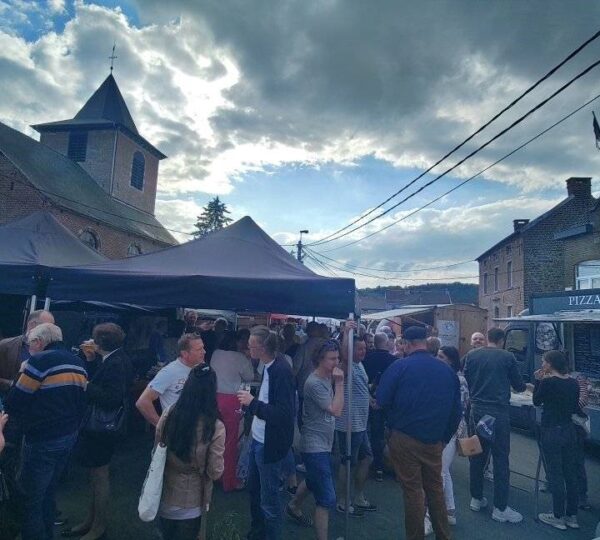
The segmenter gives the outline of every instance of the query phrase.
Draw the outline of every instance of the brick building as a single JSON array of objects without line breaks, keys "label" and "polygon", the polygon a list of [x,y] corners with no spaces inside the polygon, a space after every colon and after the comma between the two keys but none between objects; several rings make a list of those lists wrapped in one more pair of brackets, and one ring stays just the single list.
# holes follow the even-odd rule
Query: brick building
[{"label": "brick building", "polygon": [[140,135],[114,78],[111,73],[72,119],[31,126],[41,134],[39,142],[0,122],[0,223],[5,223],[42,209],[50,211],[82,241],[110,258],[119,258],[157,250],[175,244],[175,240],[154,216],[159,163],[166,156]]},{"label": "brick building", "polygon": [[[534,220],[517,219],[513,221],[514,231],[477,258],[479,265],[479,305],[488,311],[488,324],[492,327],[494,318],[515,316],[528,306],[529,297],[535,293],[555,292],[574,285],[575,279],[571,268],[572,279],[568,278],[566,270],[567,260],[571,261],[578,258],[577,254],[567,256],[567,251],[582,252],[587,241],[581,238],[590,227],[590,217],[599,202],[591,195],[591,178],[574,178],[567,179],[567,197],[554,207]],[[578,247],[567,248],[568,238],[579,241]]]}]

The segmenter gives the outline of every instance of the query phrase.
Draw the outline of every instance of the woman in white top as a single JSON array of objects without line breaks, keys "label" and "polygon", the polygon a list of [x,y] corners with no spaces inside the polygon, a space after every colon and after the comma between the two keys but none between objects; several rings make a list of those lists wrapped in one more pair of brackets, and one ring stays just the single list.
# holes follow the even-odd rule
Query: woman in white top
[{"label": "woman in white top", "polygon": [[217,401],[220,414],[226,430],[226,438],[224,458],[224,471],[222,479],[223,488],[226,492],[238,489],[240,485],[236,476],[236,470],[238,458],[238,443],[240,423],[242,415],[238,412],[240,408],[237,396],[241,382],[253,382],[254,374],[253,367],[247,356],[238,350],[238,340],[235,332],[228,332],[225,336],[217,350],[213,353],[211,360],[211,368],[215,371],[217,378]]}]

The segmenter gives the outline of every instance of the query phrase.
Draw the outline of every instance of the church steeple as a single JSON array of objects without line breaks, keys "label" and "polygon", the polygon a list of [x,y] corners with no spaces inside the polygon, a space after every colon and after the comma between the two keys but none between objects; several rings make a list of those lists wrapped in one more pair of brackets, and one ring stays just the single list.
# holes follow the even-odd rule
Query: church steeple
[{"label": "church steeple", "polygon": [[138,131],[122,95],[114,78],[111,73],[89,99],[75,116],[73,120],[86,121],[90,123],[107,120],[122,126],[139,135]]},{"label": "church steeple", "polygon": [[70,119],[34,125],[32,127],[41,134],[40,142],[63,154],[79,164],[111,196],[148,213],[153,213],[157,186],[158,162],[167,157],[143,137],[138,130],[112,73],[110,73],[79,111]]}]

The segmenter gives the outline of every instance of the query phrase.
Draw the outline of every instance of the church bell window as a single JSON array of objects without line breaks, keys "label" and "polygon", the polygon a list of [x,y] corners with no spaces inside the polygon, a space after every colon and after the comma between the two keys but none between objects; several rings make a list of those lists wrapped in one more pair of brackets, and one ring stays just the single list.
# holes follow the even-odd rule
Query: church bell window
[{"label": "church bell window", "polygon": [[83,162],[86,160],[86,156],[88,137],[88,132],[72,132],[69,134],[68,149],[68,157],[72,160],[78,162]]},{"label": "church bell window", "polygon": [[139,190],[143,190],[144,178],[145,165],[145,161],[144,157],[142,153],[136,150],[133,157],[131,175],[131,186]]}]

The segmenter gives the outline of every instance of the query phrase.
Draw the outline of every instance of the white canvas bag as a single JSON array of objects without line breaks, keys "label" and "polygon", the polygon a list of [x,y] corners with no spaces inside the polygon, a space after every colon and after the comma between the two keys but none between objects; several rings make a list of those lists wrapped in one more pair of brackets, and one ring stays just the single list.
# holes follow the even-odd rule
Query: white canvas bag
[{"label": "white canvas bag", "polygon": [[157,515],[161,500],[164,472],[167,454],[167,447],[161,443],[154,449],[151,462],[144,482],[139,500],[138,509],[139,516],[142,521],[147,522],[153,521]]}]

